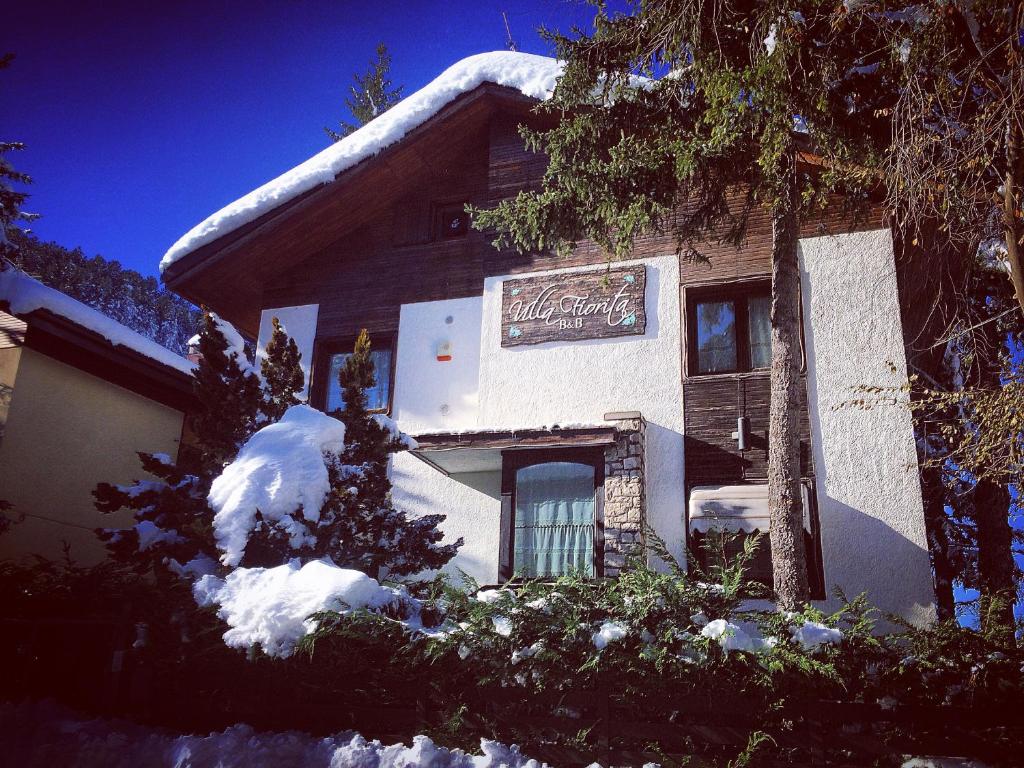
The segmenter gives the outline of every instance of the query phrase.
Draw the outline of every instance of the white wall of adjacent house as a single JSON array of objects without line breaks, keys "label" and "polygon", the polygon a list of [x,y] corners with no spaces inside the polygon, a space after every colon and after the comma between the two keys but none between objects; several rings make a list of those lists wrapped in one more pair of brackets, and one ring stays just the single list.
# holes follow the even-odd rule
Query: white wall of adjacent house
[{"label": "white wall of adjacent house", "polygon": [[[681,558],[684,547],[683,427],[680,376],[680,323],[678,259],[674,255],[623,264],[645,264],[647,327],[643,335],[555,342],[509,347],[501,346],[502,284],[503,280],[602,269],[593,267],[486,278],[483,297],[403,305],[397,347],[394,416],[403,430],[412,433],[527,428],[602,423],[607,412],[639,410],[647,421],[647,490],[648,520]],[[492,470],[446,476],[409,455],[395,456],[392,473],[396,503],[413,513],[441,512],[448,517],[443,527],[449,540],[461,535],[467,542],[451,567],[461,568],[485,584],[497,581],[500,516],[500,471]],[[443,342],[449,341],[452,361],[438,362],[435,355]]]},{"label": "white wall of adjacent house", "polygon": [[866,411],[843,405],[854,398],[857,385],[898,386],[905,382],[907,369],[902,334],[892,238],[889,229],[801,239],[800,252],[808,395],[825,583],[829,590],[838,583],[851,597],[864,591],[878,608],[894,611],[919,624],[934,619],[933,593],[911,416],[903,406],[877,407]]},{"label": "white wall of adjacent house", "polygon": [[256,352],[256,366],[258,370],[273,332],[273,318],[277,318],[289,336],[294,339],[301,355],[301,364],[305,377],[304,397],[308,397],[319,304],[308,305],[292,306],[266,309],[262,310]]}]

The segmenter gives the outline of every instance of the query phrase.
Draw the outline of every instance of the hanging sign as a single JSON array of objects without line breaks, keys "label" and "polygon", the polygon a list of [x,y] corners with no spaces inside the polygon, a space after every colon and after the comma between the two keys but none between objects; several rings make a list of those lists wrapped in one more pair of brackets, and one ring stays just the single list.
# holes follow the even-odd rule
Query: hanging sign
[{"label": "hanging sign", "polygon": [[645,265],[606,270],[569,273],[503,281],[501,347],[507,347],[555,341],[568,341],[644,334],[646,329],[645,298]]}]

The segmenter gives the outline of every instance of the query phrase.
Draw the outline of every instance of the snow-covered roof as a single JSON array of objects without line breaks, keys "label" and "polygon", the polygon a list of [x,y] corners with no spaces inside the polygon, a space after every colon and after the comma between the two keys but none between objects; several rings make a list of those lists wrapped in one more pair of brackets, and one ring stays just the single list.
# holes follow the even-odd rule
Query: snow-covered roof
[{"label": "snow-covered roof", "polygon": [[68,320],[75,324],[98,334],[116,346],[123,346],[165,365],[191,375],[194,363],[119,323],[106,315],[82,303],[59,291],[45,285],[14,268],[8,268],[0,272],[0,302],[6,302],[13,314],[22,315],[43,309]]},{"label": "snow-covered roof", "polygon": [[554,59],[533,54],[503,51],[474,55],[457,62],[434,80],[361,128],[292,169],[221,209],[191,229],[167,250],[160,263],[161,272],[189,253],[248,223],[305,192],[335,179],[337,175],[395,143],[436,114],[455,98],[485,83],[491,83],[515,89],[529,97],[543,100],[550,97],[563,66]]}]

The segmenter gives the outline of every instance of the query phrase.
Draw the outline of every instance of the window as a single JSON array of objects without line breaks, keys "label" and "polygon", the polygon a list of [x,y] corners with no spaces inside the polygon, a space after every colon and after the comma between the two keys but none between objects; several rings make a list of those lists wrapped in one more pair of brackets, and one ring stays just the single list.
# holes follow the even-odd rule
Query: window
[{"label": "window", "polygon": [[719,288],[695,291],[688,299],[689,330],[689,371],[690,375],[745,372],[770,367],[771,352],[770,299],[767,285],[760,283],[749,286]]},{"label": "window", "polygon": [[436,207],[437,229],[438,236],[443,239],[460,237],[467,234],[469,227],[469,214],[464,210],[467,203],[463,202],[441,205]]},{"label": "window", "polygon": [[[315,378],[315,391],[314,403],[330,414],[345,407],[338,375],[349,356],[355,341],[348,343],[333,343],[325,345],[318,350]],[[393,357],[391,345],[387,340],[382,344],[374,343],[371,349],[371,357],[375,370],[375,385],[365,390],[367,398],[367,407],[370,412],[386,413],[390,411],[393,373]]]},{"label": "window", "polygon": [[575,572],[597,577],[601,570],[599,553],[602,548],[600,512],[603,489],[603,455],[581,450],[566,449],[557,451],[510,451],[505,454],[503,465],[503,540],[502,565],[503,577],[552,578]]},{"label": "window", "polygon": [[[773,585],[773,572],[770,544],[768,538],[770,526],[767,484],[749,484],[728,486],[698,486],[691,490],[688,508],[691,550],[702,567],[731,564],[742,551],[744,537],[758,533],[762,534],[758,549],[748,566],[747,579],[762,584],[771,589]],[[813,481],[805,480],[801,484],[804,519],[804,539],[811,599],[825,599],[824,580],[821,556],[820,537]]]}]

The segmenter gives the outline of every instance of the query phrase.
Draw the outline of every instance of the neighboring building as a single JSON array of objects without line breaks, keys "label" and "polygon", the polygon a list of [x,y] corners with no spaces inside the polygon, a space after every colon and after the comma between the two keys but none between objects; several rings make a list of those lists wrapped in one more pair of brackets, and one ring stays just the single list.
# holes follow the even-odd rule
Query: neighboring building
[{"label": "neighboring building", "polygon": [[[419,440],[419,450],[396,457],[393,468],[396,501],[409,511],[446,513],[445,534],[467,542],[453,565],[490,584],[516,573],[552,574],[574,566],[598,575],[617,574],[628,552],[642,550],[647,524],[684,560],[687,546],[716,526],[765,531],[769,338],[767,331],[771,228],[767,216],[754,220],[743,249],[709,245],[710,266],[681,260],[670,237],[647,237],[637,243],[631,260],[610,265],[592,244],[583,244],[569,257],[496,251],[487,236],[467,226],[464,205],[487,207],[538,182],[545,160],[526,151],[516,126],[539,119],[530,109],[550,92],[560,68],[553,60],[526,54],[496,52],[466,59],[362,129],[202,222],[171,248],[161,265],[166,283],[181,295],[209,306],[265,345],[275,315],[297,340],[309,371],[312,404],[330,410],[340,405],[336,371],[361,327],[370,330],[380,379],[369,401]],[[806,394],[802,438],[806,525],[816,598],[838,585],[918,622],[934,616],[932,586],[910,414],[899,407],[865,412],[840,406],[860,383],[899,384],[906,370],[892,237],[883,227],[819,237],[823,222],[815,222],[801,243]],[[770,574],[767,551],[757,568]]]},{"label": "neighboring building", "polygon": [[131,511],[102,516],[93,506],[92,491],[99,482],[127,483],[141,476],[138,451],[177,455],[185,413],[191,399],[191,363],[104,315],[10,267],[0,274],[0,498],[13,505],[4,515],[16,521],[0,538],[0,560],[40,555],[53,559],[62,558],[66,542],[76,563],[87,565],[100,561],[106,552],[93,531],[98,527],[120,527],[132,524]]}]

